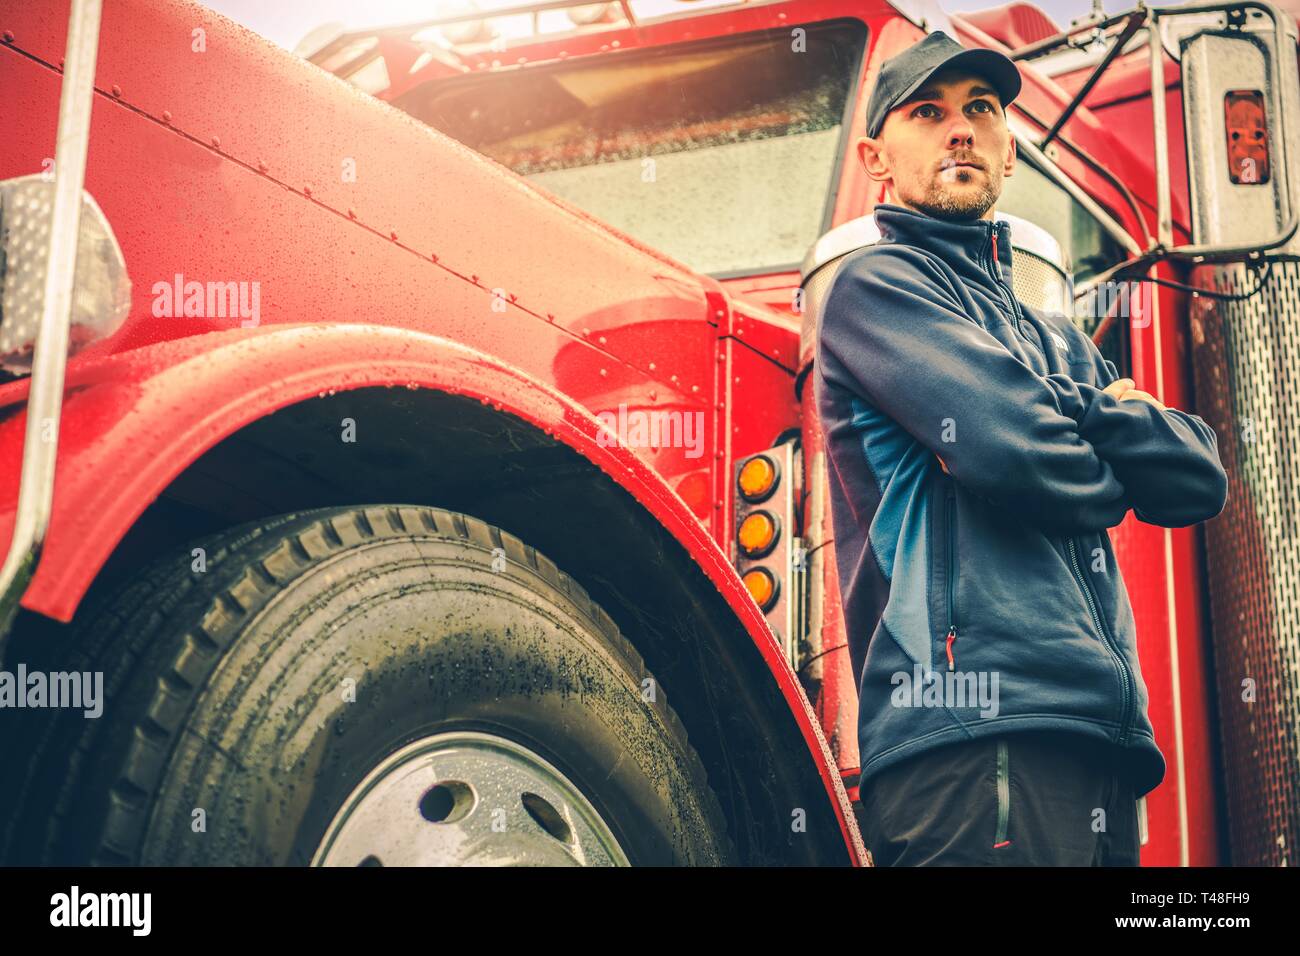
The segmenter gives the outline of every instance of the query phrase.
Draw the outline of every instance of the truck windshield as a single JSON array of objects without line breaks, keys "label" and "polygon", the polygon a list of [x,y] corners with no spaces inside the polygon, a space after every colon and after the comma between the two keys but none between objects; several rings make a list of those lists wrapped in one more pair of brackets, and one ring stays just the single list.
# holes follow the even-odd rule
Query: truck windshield
[{"label": "truck windshield", "polygon": [[721,277],[797,268],[808,248],[827,228],[842,154],[842,134],[866,36],[865,26],[858,21],[839,21],[727,39],[608,54],[560,64],[425,84],[393,104],[641,241],[701,272]]}]

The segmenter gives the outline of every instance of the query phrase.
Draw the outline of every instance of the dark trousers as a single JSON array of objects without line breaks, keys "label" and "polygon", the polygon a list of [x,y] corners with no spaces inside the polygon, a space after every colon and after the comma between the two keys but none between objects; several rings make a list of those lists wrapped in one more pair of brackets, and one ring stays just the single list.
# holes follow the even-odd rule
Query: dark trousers
[{"label": "dark trousers", "polygon": [[877,866],[1139,866],[1139,835],[1135,791],[1104,744],[1076,734],[1053,731],[1023,731],[948,744],[886,768],[867,782],[861,794],[864,841]]}]

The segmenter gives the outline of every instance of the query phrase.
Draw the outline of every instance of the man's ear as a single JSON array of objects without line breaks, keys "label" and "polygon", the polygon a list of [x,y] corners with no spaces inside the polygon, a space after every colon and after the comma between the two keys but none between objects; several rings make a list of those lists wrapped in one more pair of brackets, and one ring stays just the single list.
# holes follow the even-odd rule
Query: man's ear
[{"label": "man's ear", "polygon": [[883,146],[880,140],[864,136],[857,141],[857,150],[860,161],[867,174],[874,180],[878,182],[889,181],[892,177],[892,171],[889,164],[884,155]]},{"label": "man's ear", "polygon": [[1016,149],[1016,144],[1014,136],[1009,133],[1008,140],[1008,146],[1004,164],[1004,177],[1008,177],[1013,174],[1016,163],[1017,154]]}]

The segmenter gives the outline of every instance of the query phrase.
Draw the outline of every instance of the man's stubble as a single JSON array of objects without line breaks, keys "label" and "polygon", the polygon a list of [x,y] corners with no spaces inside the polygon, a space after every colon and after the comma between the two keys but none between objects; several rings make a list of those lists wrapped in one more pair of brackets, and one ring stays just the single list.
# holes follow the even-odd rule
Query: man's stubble
[{"label": "man's stubble", "polygon": [[974,193],[965,191],[961,193],[945,188],[945,183],[932,179],[923,198],[907,201],[912,207],[934,218],[951,221],[974,221],[980,219],[997,202],[1001,191],[995,187],[993,180],[986,175],[986,182]]}]

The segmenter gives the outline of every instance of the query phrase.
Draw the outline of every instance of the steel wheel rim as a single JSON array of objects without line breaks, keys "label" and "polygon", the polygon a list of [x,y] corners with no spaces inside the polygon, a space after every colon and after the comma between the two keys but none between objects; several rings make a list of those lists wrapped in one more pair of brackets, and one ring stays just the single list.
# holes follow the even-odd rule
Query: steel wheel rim
[{"label": "steel wheel rim", "polygon": [[404,746],[377,765],[347,797],[329,825],[312,861],[312,866],[628,866],[627,857],[605,821],[573,782],[536,752],[508,738],[483,732],[457,731],[433,735]]}]

